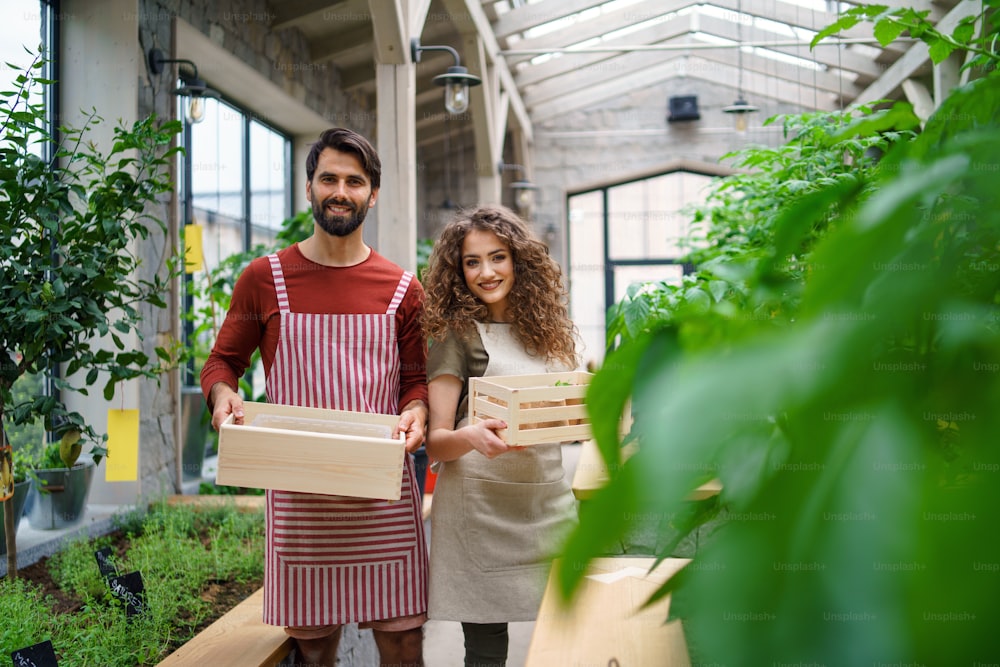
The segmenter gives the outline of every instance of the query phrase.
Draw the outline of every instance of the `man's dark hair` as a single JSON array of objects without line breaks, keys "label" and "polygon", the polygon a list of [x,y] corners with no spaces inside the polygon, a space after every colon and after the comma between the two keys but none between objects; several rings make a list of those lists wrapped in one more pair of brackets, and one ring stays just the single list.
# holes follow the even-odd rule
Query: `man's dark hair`
[{"label": "man's dark hair", "polygon": [[322,132],[317,142],[312,145],[306,160],[307,180],[312,181],[317,166],[320,153],[327,148],[331,148],[337,151],[352,154],[357,157],[370,181],[373,189],[378,189],[380,185],[381,163],[376,151],[369,141],[359,134],[351,130],[343,128],[331,128]]}]

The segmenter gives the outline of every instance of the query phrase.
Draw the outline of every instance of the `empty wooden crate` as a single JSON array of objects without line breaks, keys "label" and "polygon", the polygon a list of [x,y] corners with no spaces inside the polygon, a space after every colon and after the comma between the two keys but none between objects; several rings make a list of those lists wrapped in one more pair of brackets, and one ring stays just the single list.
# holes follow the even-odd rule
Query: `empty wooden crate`
[{"label": "empty wooden crate", "polygon": [[589,439],[591,435],[584,399],[591,373],[575,371],[528,375],[475,377],[469,379],[469,416],[471,424],[491,417],[504,420],[509,427],[499,433],[509,445],[518,446],[566,442]]},{"label": "empty wooden crate", "polygon": [[234,424],[232,415],[220,426],[217,483],[223,485],[392,500],[400,499],[405,450],[403,439],[392,439],[391,434],[398,421],[397,416],[251,402],[244,402],[244,425]]}]

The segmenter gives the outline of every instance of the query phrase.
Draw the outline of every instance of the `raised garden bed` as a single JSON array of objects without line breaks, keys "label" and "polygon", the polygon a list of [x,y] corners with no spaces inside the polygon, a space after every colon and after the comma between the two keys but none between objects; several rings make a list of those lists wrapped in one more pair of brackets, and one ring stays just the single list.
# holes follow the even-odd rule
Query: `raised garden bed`
[{"label": "raised garden bed", "polygon": [[[5,620],[0,635],[1,655],[50,639],[62,665],[93,664],[129,667],[155,665],[261,587],[263,578],[264,517],[260,501],[250,501],[240,510],[232,500],[212,499],[207,507],[194,505],[189,501],[154,504],[147,513],[116,516],[114,532],[99,538],[76,541],[57,554],[20,570],[18,580],[0,579],[0,612]],[[120,574],[141,571],[146,612],[129,620],[122,603],[115,598],[99,569],[96,551],[110,548],[110,561]]]}]

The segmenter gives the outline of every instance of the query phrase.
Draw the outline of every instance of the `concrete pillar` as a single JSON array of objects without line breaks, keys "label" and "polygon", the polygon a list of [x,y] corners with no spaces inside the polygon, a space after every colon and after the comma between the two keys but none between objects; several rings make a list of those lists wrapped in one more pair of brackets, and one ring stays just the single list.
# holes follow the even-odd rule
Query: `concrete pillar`
[{"label": "concrete pillar", "polygon": [[416,270],[417,212],[416,189],[415,69],[412,64],[376,64],[377,108],[377,122],[376,145],[382,164],[382,183],[376,208],[378,212],[377,249],[379,253],[408,270]]},{"label": "concrete pillar", "polygon": [[[85,117],[80,111],[95,108],[104,121],[87,134],[104,151],[111,149],[113,131],[120,121],[129,126],[138,119],[138,78],[144,70],[138,39],[139,8],[137,0],[64,0],[61,5],[62,22],[59,82],[61,99],[60,121],[71,127],[81,127]],[[108,408],[140,409],[139,380],[119,383],[112,401],[105,401],[100,390],[103,377],[87,397],[72,393],[63,394],[67,407],[81,413],[99,434],[106,432]],[[96,469],[89,499],[89,504],[134,504],[140,492],[140,482],[104,482],[104,464]],[[140,343],[135,336],[126,339],[126,344],[139,347]],[[143,444],[140,440],[140,468]]]}]

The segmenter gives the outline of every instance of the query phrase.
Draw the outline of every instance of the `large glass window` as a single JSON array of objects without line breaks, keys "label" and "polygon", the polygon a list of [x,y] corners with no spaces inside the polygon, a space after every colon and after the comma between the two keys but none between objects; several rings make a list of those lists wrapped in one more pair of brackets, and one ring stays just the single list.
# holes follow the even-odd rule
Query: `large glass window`
[{"label": "large glass window", "polygon": [[[205,214],[227,218],[239,227],[244,217],[244,143],[243,139],[246,120],[246,116],[229,104],[211,98],[206,102],[203,122],[191,125],[191,137],[189,149],[191,156],[191,182],[192,202],[196,211]],[[181,105],[185,104],[187,100],[181,99]]]},{"label": "large glass window", "polygon": [[604,353],[607,309],[623,297],[631,284],[655,281],[680,281],[683,274],[682,260],[687,252],[686,241],[689,231],[690,216],[683,211],[686,207],[703,201],[712,176],[686,171],[675,171],[646,179],[613,185],[569,196],[567,205],[569,249],[570,305],[573,318],[582,334],[586,359],[601,362]]},{"label": "large glass window", "polygon": [[[201,228],[204,264],[188,277],[185,304],[187,312],[196,314],[195,321],[187,323],[186,341],[197,353],[186,381],[197,385],[200,364],[211,345],[224,315],[218,303],[209,301],[208,293],[219,288],[208,288],[209,275],[216,271],[227,259],[250,250],[261,244],[271,245],[285,220],[292,215],[291,170],[291,141],[287,135],[255,118],[252,113],[223,100],[206,99],[203,122],[186,125],[184,136],[186,154],[184,158],[182,193],[186,223],[197,223]],[[258,371],[250,380],[252,392],[258,390],[262,380]],[[183,108],[188,100],[180,99],[178,117],[184,117]],[[231,283],[232,275],[223,278]]]},{"label": "large glass window", "polygon": [[269,244],[283,223],[292,214],[290,139],[287,135],[253,118],[251,114],[222,100],[208,99],[205,106],[205,119],[200,123],[190,125],[185,139],[190,157],[190,186],[193,221],[202,225],[206,264],[212,269],[223,259],[260,243]]},{"label": "large glass window", "polygon": [[265,238],[270,239],[290,213],[290,173],[288,157],[290,148],[288,139],[253,119],[250,123],[250,145],[254,160],[250,160],[250,222],[254,240],[259,233]]},{"label": "large glass window", "polygon": [[[38,56],[40,50],[47,63],[41,73],[42,78],[56,79],[54,12],[53,3],[36,0],[6,0],[0,7],[0,91],[16,90],[16,80]],[[14,447],[24,451],[40,448],[44,443],[45,433],[41,418],[32,423],[17,427],[4,424],[7,436]],[[31,400],[40,395],[52,393],[52,389],[46,378],[40,375],[24,375],[16,381],[12,389],[15,403]],[[57,83],[44,90],[39,86],[32,91],[31,104],[43,103],[46,107],[49,130],[54,127],[55,110],[52,103]],[[28,148],[50,158],[53,149],[51,145],[38,143]],[[0,363],[17,363],[17,359],[0,359]]]},{"label": "large glass window", "polygon": [[[55,40],[52,3],[38,0],[6,0],[0,7],[0,86],[3,91],[12,91],[16,80],[40,54],[47,62],[41,74],[42,78],[57,79],[53,48]],[[34,89],[32,103],[44,103],[49,109],[49,126],[53,126],[54,112],[51,102],[56,84],[44,91],[40,85]],[[35,146],[40,150],[51,149],[46,145]]]}]

